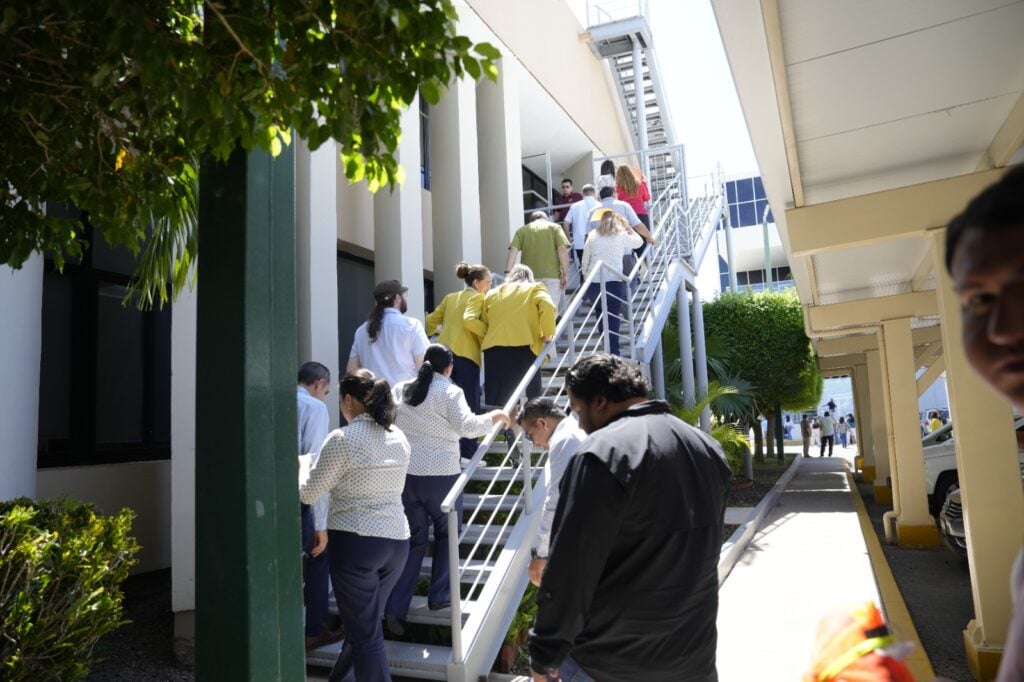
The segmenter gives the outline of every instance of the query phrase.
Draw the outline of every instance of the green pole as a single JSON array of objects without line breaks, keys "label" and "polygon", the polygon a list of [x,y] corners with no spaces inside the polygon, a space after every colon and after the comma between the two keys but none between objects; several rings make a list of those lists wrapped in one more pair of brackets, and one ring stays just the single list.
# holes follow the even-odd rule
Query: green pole
[{"label": "green pole", "polygon": [[196,657],[198,680],[304,680],[304,667],[297,482],[295,376],[296,366],[294,152],[289,146],[276,160],[266,153],[236,150],[225,164],[209,161],[202,165],[199,207],[202,263],[199,268],[197,348],[196,511]]},{"label": "green pole", "polygon": [[784,461],[784,440],[783,425],[782,408],[780,403],[777,403],[775,411],[775,433],[776,441],[777,459],[780,463]]}]

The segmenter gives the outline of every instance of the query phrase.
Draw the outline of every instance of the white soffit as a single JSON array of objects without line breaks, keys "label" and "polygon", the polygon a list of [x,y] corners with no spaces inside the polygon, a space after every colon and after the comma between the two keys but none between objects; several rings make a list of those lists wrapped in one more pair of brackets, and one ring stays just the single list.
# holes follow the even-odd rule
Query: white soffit
[{"label": "white soffit", "polygon": [[928,252],[928,240],[912,237],[847,249],[814,254],[813,259],[821,304],[839,303],[876,297],[908,293],[918,265]]},{"label": "white soffit", "polygon": [[[546,152],[550,154],[552,173],[558,175],[573,165],[585,154],[595,149],[593,144],[565,111],[525,68],[519,68],[520,128],[523,157]],[[545,172],[544,157],[525,159],[524,164],[543,179]],[[553,178],[556,188],[560,178]]]}]

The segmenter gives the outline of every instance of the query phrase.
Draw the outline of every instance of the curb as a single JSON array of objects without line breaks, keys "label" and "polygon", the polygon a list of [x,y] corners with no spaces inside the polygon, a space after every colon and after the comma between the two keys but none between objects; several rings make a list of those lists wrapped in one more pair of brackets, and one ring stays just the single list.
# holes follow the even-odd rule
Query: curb
[{"label": "curb", "polygon": [[795,475],[803,458],[801,455],[797,455],[792,464],[734,532],[722,547],[718,564],[718,575],[719,589],[723,585],[734,567],[746,550],[768,512],[776,503],[778,498]]}]

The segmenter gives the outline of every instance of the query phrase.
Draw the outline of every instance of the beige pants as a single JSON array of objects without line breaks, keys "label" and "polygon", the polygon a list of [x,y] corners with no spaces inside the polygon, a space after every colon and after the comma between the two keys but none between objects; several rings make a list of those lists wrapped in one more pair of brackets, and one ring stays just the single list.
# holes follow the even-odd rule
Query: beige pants
[{"label": "beige pants", "polygon": [[563,289],[561,287],[560,279],[554,279],[545,278],[538,280],[544,284],[555,306],[558,311]]}]

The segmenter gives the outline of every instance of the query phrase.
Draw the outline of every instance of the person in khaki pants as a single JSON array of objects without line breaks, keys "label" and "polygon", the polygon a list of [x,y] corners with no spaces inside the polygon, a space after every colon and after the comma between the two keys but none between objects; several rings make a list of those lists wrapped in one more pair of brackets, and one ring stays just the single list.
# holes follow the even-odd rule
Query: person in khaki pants
[{"label": "person in khaki pants", "polygon": [[800,428],[803,450],[803,457],[809,457],[809,450],[811,442],[811,437],[812,433],[811,429],[811,425],[806,415],[803,415],[800,424]]}]

